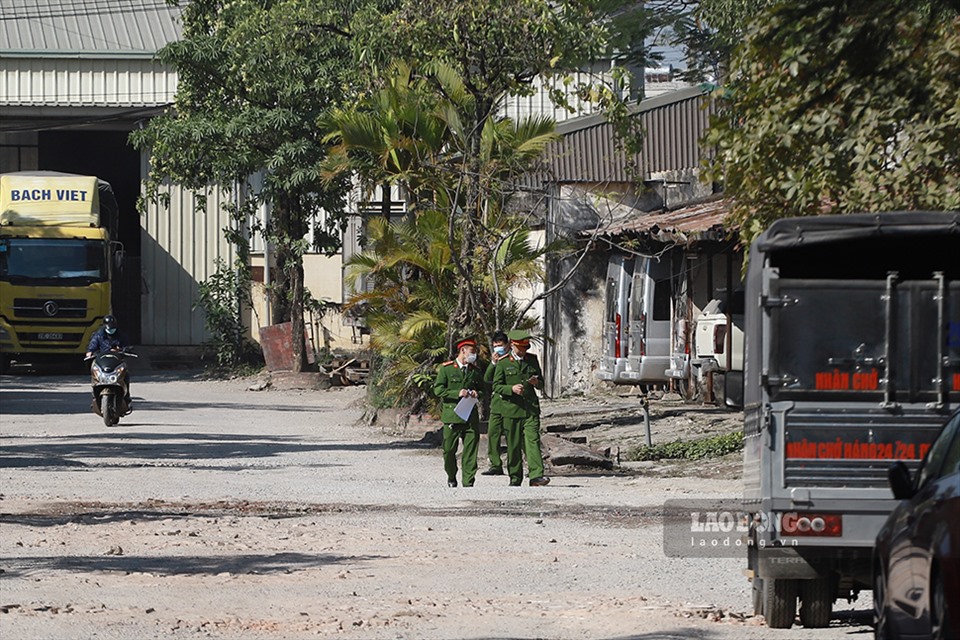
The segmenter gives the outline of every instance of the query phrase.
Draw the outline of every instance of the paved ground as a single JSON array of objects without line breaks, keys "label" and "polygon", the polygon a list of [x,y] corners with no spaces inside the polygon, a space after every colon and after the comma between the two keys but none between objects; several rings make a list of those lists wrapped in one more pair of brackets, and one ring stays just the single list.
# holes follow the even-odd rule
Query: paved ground
[{"label": "paved ground", "polygon": [[[438,451],[409,429],[402,437],[360,423],[362,389],[250,392],[245,381],[207,382],[184,375],[139,376],[135,386],[136,412],[109,430],[90,411],[84,377],[2,376],[0,385],[0,638],[295,638],[335,636],[350,638],[844,638],[869,636],[868,593],[825,630],[770,631],[748,615],[750,598],[740,558],[681,559],[664,556],[661,509],[665,499],[736,496],[738,479],[691,469],[682,477],[601,472],[561,473],[547,488],[509,488],[505,478],[480,477],[475,488],[447,489]],[[599,426],[600,438],[613,441],[612,425]],[[711,420],[692,418],[694,431]]]}]

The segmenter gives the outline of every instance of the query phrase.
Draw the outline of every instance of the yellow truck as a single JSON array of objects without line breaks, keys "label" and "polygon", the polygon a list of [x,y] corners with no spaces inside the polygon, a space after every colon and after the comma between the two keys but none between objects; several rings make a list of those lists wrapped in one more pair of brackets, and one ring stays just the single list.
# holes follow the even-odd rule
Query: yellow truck
[{"label": "yellow truck", "polygon": [[20,172],[0,175],[0,365],[7,365],[11,359],[31,361],[45,354],[67,356],[84,353],[89,340],[111,308],[111,276],[114,259],[122,260],[122,251],[113,252],[118,220],[118,209],[111,185],[97,177],[51,172]]}]

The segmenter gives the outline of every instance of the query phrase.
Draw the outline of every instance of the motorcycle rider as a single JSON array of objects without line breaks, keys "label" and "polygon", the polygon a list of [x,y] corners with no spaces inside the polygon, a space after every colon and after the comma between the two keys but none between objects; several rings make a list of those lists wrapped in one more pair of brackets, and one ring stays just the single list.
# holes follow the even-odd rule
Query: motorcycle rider
[{"label": "motorcycle rider", "polygon": [[[103,326],[93,334],[87,348],[86,357],[97,356],[110,351],[123,351],[128,345],[126,335],[118,329],[118,323],[116,317],[112,315],[106,315],[103,320]],[[127,377],[127,390],[125,401],[128,407],[128,413],[132,411],[132,400],[130,394],[130,377],[128,372]]]}]

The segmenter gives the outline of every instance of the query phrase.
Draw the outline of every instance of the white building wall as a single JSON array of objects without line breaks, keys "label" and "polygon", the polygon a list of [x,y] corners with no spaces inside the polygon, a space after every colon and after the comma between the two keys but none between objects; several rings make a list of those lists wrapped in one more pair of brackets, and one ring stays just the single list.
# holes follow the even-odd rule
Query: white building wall
[{"label": "white building wall", "polygon": [[0,59],[0,104],[12,107],[26,106],[113,107],[144,107],[164,105],[173,102],[177,81],[177,73],[149,58],[125,59],[97,58],[80,59],[35,57],[31,58]]},{"label": "white building wall", "polygon": [[[601,85],[614,86],[613,77],[611,73],[611,66],[608,62],[596,64],[572,74],[566,74],[544,79],[536,78],[531,85],[533,95],[525,96],[511,96],[506,99],[501,109],[501,114],[516,120],[535,115],[541,115],[551,117],[558,123],[574,118],[592,114],[601,111],[595,102],[579,99],[578,88],[582,85]],[[555,90],[564,95],[573,111],[555,105],[549,94]],[[630,87],[624,87],[621,91],[625,97],[630,93]]]}]

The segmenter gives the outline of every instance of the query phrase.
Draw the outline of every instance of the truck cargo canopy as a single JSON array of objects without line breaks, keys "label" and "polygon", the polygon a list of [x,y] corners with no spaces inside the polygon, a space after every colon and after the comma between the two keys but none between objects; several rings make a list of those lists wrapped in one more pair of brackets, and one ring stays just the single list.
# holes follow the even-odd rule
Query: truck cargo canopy
[{"label": "truck cargo canopy", "polygon": [[0,175],[0,226],[45,226],[104,227],[114,233],[117,219],[117,204],[111,187],[108,183],[93,176],[83,176],[54,172],[19,172]]},{"label": "truck cargo canopy", "polygon": [[911,211],[855,214],[832,216],[815,216],[777,220],[755,241],[755,247],[764,252],[823,243],[882,237],[949,234],[960,236],[960,212]]},{"label": "truck cargo canopy", "polygon": [[890,212],[786,219],[777,221],[754,242],[750,263],[750,270],[762,268],[764,262],[778,269],[782,278],[859,279],[883,280],[889,272],[897,272],[901,279],[927,279],[936,271],[941,271],[951,280],[960,279],[960,261],[948,259],[960,252],[960,212]]}]

